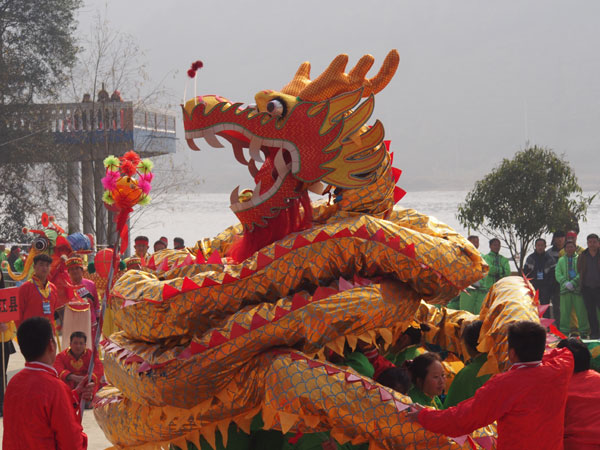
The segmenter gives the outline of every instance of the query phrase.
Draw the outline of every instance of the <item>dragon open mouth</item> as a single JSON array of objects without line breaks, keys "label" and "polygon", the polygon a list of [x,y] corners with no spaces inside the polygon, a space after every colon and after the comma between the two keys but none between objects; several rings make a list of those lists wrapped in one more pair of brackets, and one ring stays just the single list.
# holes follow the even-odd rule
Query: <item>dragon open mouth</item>
[{"label": "dragon open mouth", "polygon": [[[279,139],[264,138],[254,134],[240,125],[232,123],[220,123],[201,130],[187,131],[185,136],[189,146],[194,150],[200,150],[193,139],[202,138],[211,146],[215,148],[225,148],[217,136],[225,139],[231,144],[236,160],[246,166],[255,183],[254,190],[245,189],[240,193],[239,185],[231,192],[230,201],[230,207],[233,212],[239,212],[253,207],[264,202],[275,194],[289,173],[297,173],[300,169],[300,156],[297,147],[291,142]],[[252,107],[241,110],[250,117],[257,112]],[[246,155],[245,149],[250,150]],[[268,169],[270,176],[265,173]]]}]

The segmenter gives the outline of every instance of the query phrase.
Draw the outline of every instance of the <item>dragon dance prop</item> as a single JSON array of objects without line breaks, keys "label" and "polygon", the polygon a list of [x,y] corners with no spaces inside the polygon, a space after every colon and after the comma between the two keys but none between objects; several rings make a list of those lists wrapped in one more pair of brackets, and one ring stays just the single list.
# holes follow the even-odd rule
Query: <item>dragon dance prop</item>
[{"label": "dragon dance prop", "polygon": [[[375,59],[367,54],[346,74],[347,55],[338,55],[322,74],[311,81],[309,62],[302,63],[292,81],[279,91],[266,90],[255,94],[256,104],[246,107],[216,95],[196,96],[183,105],[185,136],[191,149],[199,150],[195,139],[203,138],[212,147],[223,147],[220,139],[230,142],[236,159],[248,167],[256,187],[233,190],[230,207],[241,222],[211,239],[204,239],[184,250],[164,250],[151,257],[146,271],[128,271],[114,284],[109,304],[120,331],[103,340],[105,374],[110,384],[98,393],[94,403],[96,419],[110,441],[119,449],[201,448],[200,441],[225,446],[231,429],[249,433],[252,421],[260,415],[264,428],[294,434],[328,431],[339,443],[368,444],[370,449],[493,447],[494,426],[454,439],[430,433],[405,417],[411,398],[384,387],[345,366],[336,366],[325,358],[330,350],[339,354],[361,342],[388,347],[415,320],[431,323],[426,341],[464,356],[460,336],[463,326],[478,316],[429,305],[442,305],[487,273],[487,266],[474,246],[448,226],[413,210],[393,208],[405,193],[396,184],[402,172],[394,166],[381,122],[366,125],[374,109],[374,96],[391,81],[400,59],[396,50],[390,52],[375,77],[366,77]],[[489,372],[501,370],[507,363],[506,332],[510,322],[524,318],[538,320],[534,297],[526,279],[503,279],[488,295],[481,316],[484,324],[480,348],[489,352]],[[308,190],[325,195],[323,201],[311,203]],[[202,65],[195,63],[190,76]]]},{"label": "dragon dance prop", "polygon": [[94,249],[95,244],[94,235],[77,233],[67,234],[63,228],[55,222],[55,217],[44,212],[41,216],[41,225],[40,229],[23,228],[23,234],[31,233],[35,236],[32,242],[30,250],[24,263],[24,270],[19,274],[13,272],[7,263],[3,265],[11,279],[15,281],[27,281],[33,274],[33,260],[37,255],[44,254],[51,256],[52,260],[48,280],[57,285],[58,297],[57,308],[65,305],[70,299],[69,293],[70,281],[65,262],[68,257],[75,253],[82,254],[91,253]]}]

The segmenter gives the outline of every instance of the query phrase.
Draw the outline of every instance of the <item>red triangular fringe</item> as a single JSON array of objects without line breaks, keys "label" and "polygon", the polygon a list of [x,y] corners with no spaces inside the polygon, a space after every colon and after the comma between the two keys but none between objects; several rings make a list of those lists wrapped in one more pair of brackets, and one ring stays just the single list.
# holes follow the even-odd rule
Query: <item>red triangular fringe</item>
[{"label": "red triangular fringe", "polygon": [[221,256],[217,250],[215,250],[210,256],[207,261],[207,264],[222,264]]},{"label": "red triangular fringe", "polygon": [[248,330],[237,323],[233,323],[230,334],[230,339],[233,339],[248,333],[249,330]]},{"label": "red triangular fringe", "polygon": [[269,321],[268,321],[257,313],[255,313],[252,319],[250,327],[250,330],[254,330],[263,326],[264,325],[269,323]]},{"label": "red triangular fringe", "polygon": [[163,300],[165,300],[173,297],[181,293],[178,289],[168,284],[164,284],[163,286],[162,295]]},{"label": "red triangular fringe", "polygon": [[301,235],[298,235],[293,244],[292,249],[297,249],[311,244],[311,242],[309,241]]},{"label": "red triangular fringe", "polygon": [[199,285],[189,278],[185,277],[182,284],[181,292],[187,292],[201,288],[200,287],[200,285]]}]

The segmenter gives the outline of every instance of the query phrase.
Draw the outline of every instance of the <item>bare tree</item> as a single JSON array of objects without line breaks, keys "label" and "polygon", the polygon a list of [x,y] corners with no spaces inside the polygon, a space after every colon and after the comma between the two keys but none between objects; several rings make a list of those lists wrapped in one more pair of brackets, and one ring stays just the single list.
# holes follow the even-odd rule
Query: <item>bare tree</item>
[{"label": "bare tree", "polygon": [[[105,13],[97,12],[89,34],[80,40],[81,48],[77,62],[71,70],[69,88],[64,94],[65,101],[80,102],[88,94],[87,101],[91,102],[90,108],[92,112],[91,123],[102,120],[106,121],[106,117],[101,117],[104,106],[96,104],[112,94],[112,100],[121,100],[132,101],[134,110],[150,108],[165,111],[171,108],[171,101],[175,98],[165,87],[164,80],[173,74],[173,70],[165,73],[157,83],[153,82],[147,71],[146,55],[133,36],[111,27]],[[92,135],[93,131],[89,131],[89,161],[82,161],[81,170],[84,180],[82,198],[83,222],[84,232],[95,232],[99,243],[109,243],[114,232],[113,221],[106,214],[101,198],[103,189],[100,181],[105,172],[101,160],[108,154],[116,153],[112,143],[105,137],[104,145],[93,142]],[[143,151],[149,142],[136,142],[136,151]],[[91,183],[86,183],[86,178],[95,180],[91,190]]]}]

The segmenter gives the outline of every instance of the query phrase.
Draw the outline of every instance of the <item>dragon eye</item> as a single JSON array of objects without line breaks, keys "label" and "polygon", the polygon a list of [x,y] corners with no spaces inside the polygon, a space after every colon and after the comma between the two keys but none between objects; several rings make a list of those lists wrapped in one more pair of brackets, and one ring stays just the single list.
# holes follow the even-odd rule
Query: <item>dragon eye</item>
[{"label": "dragon eye", "polygon": [[42,237],[39,237],[34,240],[32,245],[35,249],[39,251],[43,251],[47,249],[49,244],[48,240],[47,239]]},{"label": "dragon eye", "polygon": [[272,99],[274,100],[269,101],[266,106],[268,113],[272,115],[272,116],[281,117],[285,115],[285,107],[281,100],[276,99]]}]

